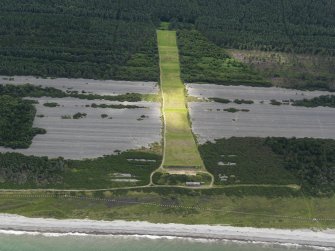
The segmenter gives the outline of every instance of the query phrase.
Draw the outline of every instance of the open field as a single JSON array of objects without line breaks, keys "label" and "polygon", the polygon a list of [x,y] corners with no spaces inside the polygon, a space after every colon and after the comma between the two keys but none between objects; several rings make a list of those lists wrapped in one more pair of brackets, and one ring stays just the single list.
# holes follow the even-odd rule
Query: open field
[{"label": "open field", "polygon": [[0,84],[20,85],[29,83],[30,84],[45,87],[51,87],[65,91],[77,91],[80,93],[89,93],[101,95],[118,95],[128,93],[151,94],[157,94],[159,90],[156,82],[147,82],[125,81],[104,80],[82,79],[56,78],[38,78],[31,76],[0,76]]},{"label": "open field", "polygon": [[[194,132],[197,136],[200,143],[204,143],[207,141],[213,141],[214,139],[229,138],[233,136],[242,137],[266,137],[270,136],[279,137],[294,137],[301,138],[305,137],[322,138],[330,138],[335,139],[335,125],[334,108],[322,107],[310,108],[287,105],[276,106],[269,104],[264,104],[238,105],[234,103],[228,104],[223,104],[212,102],[189,103],[190,114],[192,122],[192,127]],[[246,109],[250,112],[237,112],[235,113],[223,111],[229,108]]]},{"label": "open field", "polygon": [[176,31],[157,31],[160,60],[161,78],[161,86],[163,97],[163,111],[165,127],[164,136],[164,153],[163,166],[199,167],[203,167],[203,163],[199,154],[197,146],[191,130],[188,118],[188,110],[186,104],[185,91],[185,87],[180,78],[180,71],[178,50],[176,42]]},{"label": "open field", "polygon": [[332,92],[322,91],[304,91],[281,88],[270,87],[270,88],[259,87],[237,86],[226,86],[206,84],[187,84],[187,90],[189,95],[201,98],[210,98],[214,97],[228,99],[232,101],[238,99],[252,100],[256,102],[264,101],[277,100],[294,100],[309,99],[323,95],[330,95]]},{"label": "open field", "polygon": [[[125,105],[129,104],[147,107],[136,109],[119,109],[86,107],[93,103],[100,104],[121,104],[117,102],[94,100],[83,100],[72,98],[38,98],[39,104],[36,105],[37,111],[33,126],[43,128],[47,130],[46,135],[38,135],[34,137],[32,145],[28,149],[16,150],[14,151],[29,155],[56,157],[62,156],[67,159],[76,159],[93,158],[112,154],[117,150],[125,151],[124,150],[140,148],[156,142],[161,142],[161,135],[160,104],[151,102],[121,103]],[[72,119],[72,115],[79,113],[87,113],[86,117],[79,119]],[[54,102],[60,105],[57,107],[46,107],[43,104],[48,102]],[[11,149],[0,148],[1,153],[8,151],[15,152]],[[62,116],[69,116],[71,119],[62,118]],[[102,114],[107,114],[106,118],[101,117]]]}]

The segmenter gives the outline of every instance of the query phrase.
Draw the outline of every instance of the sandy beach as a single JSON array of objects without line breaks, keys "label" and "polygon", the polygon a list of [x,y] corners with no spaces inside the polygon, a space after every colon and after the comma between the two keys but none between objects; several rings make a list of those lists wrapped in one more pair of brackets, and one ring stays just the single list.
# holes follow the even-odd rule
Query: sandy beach
[{"label": "sandy beach", "polygon": [[0,214],[0,230],[7,230],[50,233],[81,233],[103,235],[148,235],[163,236],[184,237],[224,240],[252,241],[278,243],[288,243],[304,245],[335,248],[335,230],[323,230],[317,231],[305,229],[296,230],[274,229],[223,226],[201,225],[165,224],[156,224],[145,222],[111,221],[77,220],[73,219],[61,220],[41,218],[29,218],[21,216],[8,214]]}]

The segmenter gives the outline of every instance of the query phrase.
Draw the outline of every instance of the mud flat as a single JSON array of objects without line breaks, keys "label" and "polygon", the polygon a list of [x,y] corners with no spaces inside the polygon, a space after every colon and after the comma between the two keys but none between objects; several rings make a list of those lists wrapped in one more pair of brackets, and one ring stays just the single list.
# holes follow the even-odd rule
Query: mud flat
[{"label": "mud flat", "polygon": [[298,100],[306,98],[308,99],[319,96],[324,95],[329,95],[333,93],[322,91],[304,91],[272,87],[270,88],[259,87],[237,86],[226,86],[210,84],[186,84],[189,95],[201,98],[210,98],[212,97],[229,99],[230,100],[241,99],[257,101],[280,100]]},{"label": "mud flat", "polygon": [[22,216],[5,214],[0,214],[0,229],[4,230],[34,232],[45,233],[81,233],[106,235],[110,234],[117,235],[144,235],[165,236],[184,237],[208,239],[227,240],[250,241],[290,244],[296,244],[320,247],[335,247],[335,230],[314,231],[306,229],[294,230],[240,227],[201,225],[165,224],[155,224],[146,222],[114,221],[74,220],[75,219],[62,220],[38,218],[27,218]]},{"label": "mud flat", "polygon": [[55,78],[38,78],[30,76],[15,76],[11,77],[7,76],[0,76],[0,84],[5,84],[20,85],[29,83],[29,84],[46,87],[51,87],[59,89],[65,91],[77,91],[80,93],[84,92],[89,93],[101,95],[116,95],[128,93],[153,94],[157,94],[159,90],[157,83],[153,82],[139,82],[125,81],[103,80],[81,79]]},{"label": "mud flat", "polygon": [[[84,100],[72,98],[39,98],[36,106],[37,110],[37,115],[34,121],[34,127],[39,127],[47,130],[46,135],[38,135],[34,137],[32,145],[27,149],[12,150],[12,149],[0,147],[0,152],[19,152],[28,155],[55,157],[63,156],[66,159],[76,159],[93,158],[112,154],[117,150],[126,150],[139,148],[157,142],[161,142],[161,121],[160,104],[151,102],[137,102],[135,103],[125,102],[121,104],[125,105],[134,105],[146,108],[129,109],[93,108],[89,107],[92,103],[101,104],[120,104],[119,102],[104,101],[98,100]],[[86,117],[79,119],[73,119],[72,116],[78,112],[87,114]],[[48,102],[54,102],[60,105],[57,107],[45,107],[43,104]],[[107,114],[106,118],[101,117],[102,114]],[[61,116],[69,116],[66,120]],[[42,115],[45,117],[38,117]]]},{"label": "mud flat", "polygon": [[[320,107],[314,108],[298,107],[287,105],[276,106],[268,104],[237,105],[233,103],[227,104],[222,104],[213,102],[203,103],[193,102],[189,104],[190,115],[192,122],[193,132],[197,135],[198,139],[201,144],[207,141],[213,141],[220,138],[229,138],[233,136],[240,137],[266,137],[270,136],[277,137],[294,137],[301,138],[305,137],[322,138],[330,138],[335,139],[335,108]],[[240,112],[232,113],[223,110],[229,108],[246,109],[250,112]]]}]

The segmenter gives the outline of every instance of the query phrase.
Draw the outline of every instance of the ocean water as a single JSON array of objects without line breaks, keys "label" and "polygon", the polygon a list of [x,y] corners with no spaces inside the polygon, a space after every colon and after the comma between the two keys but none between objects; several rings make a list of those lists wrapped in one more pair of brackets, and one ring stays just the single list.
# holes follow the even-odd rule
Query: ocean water
[{"label": "ocean water", "polygon": [[0,251],[88,251],[131,251],[135,250],[142,251],[152,251],[156,250],[163,251],[199,251],[203,250],[214,251],[282,251],[296,250],[298,251],[311,250],[331,250],[333,249],[305,247],[294,245],[285,245],[258,243],[253,243],[226,241],[202,240],[180,238],[145,236],[109,236],[77,235],[43,234],[26,234],[22,232],[7,232],[0,233]]}]

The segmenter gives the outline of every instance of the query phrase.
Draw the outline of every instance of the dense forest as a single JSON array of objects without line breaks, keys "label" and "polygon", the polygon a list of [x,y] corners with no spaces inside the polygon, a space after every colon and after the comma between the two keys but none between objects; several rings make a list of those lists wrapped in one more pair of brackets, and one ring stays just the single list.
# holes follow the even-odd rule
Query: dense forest
[{"label": "dense forest", "polygon": [[43,157],[25,156],[21,154],[15,153],[0,153],[0,186],[5,183],[12,184],[20,185],[27,184],[33,184],[39,186],[51,184],[57,184],[63,182],[64,165],[64,160],[60,158],[58,159],[48,159],[47,157]]},{"label": "dense forest", "polygon": [[43,129],[37,128],[33,128],[33,123],[36,112],[35,108],[32,101],[22,99],[6,95],[0,95],[0,146],[15,148],[28,148],[32,142],[33,137],[37,134],[43,134],[47,132]]},{"label": "dense forest", "polygon": [[[107,9],[98,5],[94,7],[96,1],[0,1],[0,74],[13,75],[32,75],[82,78],[145,80],[157,80],[159,75],[155,33],[154,24],[147,18],[134,10],[126,17],[120,19],[117,15],[122,15],[117,8],[113,9],[112,5]],[[83,3],[87,2],[88,8],[83,8]],[[111,7],[110,14],[103,13]],[[92,9],[89,8],[89,2],[92,2]]]},{"label": "dense forest", "polygon": [[285,168],[294,174],[299,180],[303,189],[308,192],[314,195],[325,194],[334,194],[335,188],[335,140],[325,139],[314,139],[308,138],[302,139],[268,138],[265,142],[266,145],[270,146],[275,153],[283,157],[285,162]]},{"label": "dense forest", "polygon": [[158,60],[155,31],[161,21],[170,21],[173,27],[194,27],[210,40],[220,46],[241,49],[253,49],[334,55],[335,33],[334,4],[333,0],[279,0],[171,0],[167,1],[159,0],[54,0],[49,1],[35,0],[3,0],[0,4],[0,74],[13,75],[30,75],[96,78],[103,79],[158,80],[159,76]]}]

